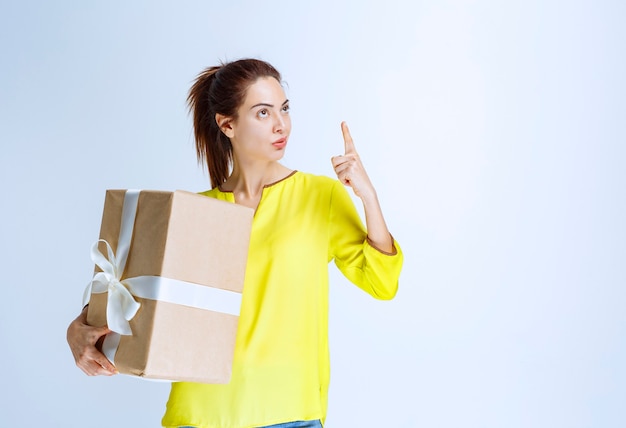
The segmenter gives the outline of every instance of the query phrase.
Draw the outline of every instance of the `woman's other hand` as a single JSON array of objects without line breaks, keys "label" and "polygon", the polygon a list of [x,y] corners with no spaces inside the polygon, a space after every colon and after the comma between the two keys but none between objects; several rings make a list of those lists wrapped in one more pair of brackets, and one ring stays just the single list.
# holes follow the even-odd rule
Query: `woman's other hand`
[{"label": "woman's other hand", "polygon": [[90,376],[104,375],[109,376],[119,373],[114,365],[108,360],[104,354],[97,349],[96,344],[102,337],[111,332],[106,326],[100,327],[95,327],[91,326],[86,323],[87,315],[87,307],[85,307],[79,316],[71,322],[67,330],[67,340],[75,360],[77,366],[85,373]]}]

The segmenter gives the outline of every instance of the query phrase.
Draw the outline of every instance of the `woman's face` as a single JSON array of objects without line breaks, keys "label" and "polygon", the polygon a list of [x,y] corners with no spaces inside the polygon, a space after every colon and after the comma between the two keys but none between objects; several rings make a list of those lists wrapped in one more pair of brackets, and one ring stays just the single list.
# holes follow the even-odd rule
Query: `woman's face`
[{"label": "woman's face", "polygon": [[244,157],[250,160],[278,161],[283,157],[291,129],[291,121],[289,113],[289,104],[283,89],[279,82],[274,77],[264,77],[259,79],[248,88],[244,102],[238,109],[238,117],[230,123],[232,135],[228,135],[231,141],[235,156],[240,160]]}]

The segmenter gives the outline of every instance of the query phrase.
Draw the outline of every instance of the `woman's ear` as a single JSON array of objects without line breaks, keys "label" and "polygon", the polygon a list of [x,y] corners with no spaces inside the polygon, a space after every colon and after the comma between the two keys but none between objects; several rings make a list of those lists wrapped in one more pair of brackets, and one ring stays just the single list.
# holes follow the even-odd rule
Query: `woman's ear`
[{"label": "woman's ear", "polygon": [[218,113],[217,112],[215,116],[216,124],[217,122],[219,129],[229,138],[233,138],[234,134],[232,126],[232,120],[231,118]]}]

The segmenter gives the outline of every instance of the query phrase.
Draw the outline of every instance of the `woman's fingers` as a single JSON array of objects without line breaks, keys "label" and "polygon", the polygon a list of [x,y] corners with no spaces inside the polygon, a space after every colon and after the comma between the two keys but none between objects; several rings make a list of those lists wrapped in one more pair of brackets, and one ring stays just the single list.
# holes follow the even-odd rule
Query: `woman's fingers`
[{"label": "woman's fingers", "polygon": [[353,156],[339,155],[331,158],[331,162],[333,166],[335,169],[340,166],[343,165],[347,165],[351,163],[354,163],[358,160]]},{"label": "woman's fingers", "polygon": [[353,140],[351,136],[346,122],[345,121],[341,123],[342,135],[343,135],[344,143],[345,154],[356,154],[356,151]]},{"label": "woman's fingers", "polygon": [[103,336],[104,336],[109,333],[111,333],[111,330],[106,326],[97,327],[87,326],[90,329],[91,339],[90,341],[95,345],[98,340]]},{"label": "woman's fingers", "polygon": [[119,373],[115,367],[106,357],[102,352],[97,349],[95,345],[88,345],[81,347],[76,359],[76,365],[85,373],[90,376],[104,375],[109,376]]},{"label": "woman's fingers", "polygon": [[354,172],[354,167],[351,163],[347,162],[345,162],[338,165],[334,168],[335,170],[336,175],[341,179],[342,178],[346,178],[352,176]]},{"label": "woman's fingers", "polygon": [[117,374],[117,370],[104,355],[100,352],[96,350],[96,353],[93,354],[88,364],[93,377],[94,376],[101,375],[109,376]]},{"label": "woman's fingers", "polygon": [[76,362],[76,365],[86,374],[90,376],[106,375],[109,376],[115,374],[116,370],[106,358],[95,347],[86,351]]},{"label": "woman's fingers", "polygon": [[73,321],[68,328],[67,333],[67,340],[75,360],[77,366],[85,373],[90,376],[103,375],[112,375],[117,373],[116,369],[106,357],[103,353],[98,350],[96,344],[102,337],[111,332],[109,328],[105,326],[101,327],[90,326],[85,323],[85,316],[82,314]]},{"label": "woman's fingers", "polygon": [[355,148],[354,143],[346,123],[342,121],[341,126],[345,151],[344,155],[335,156],[330,159],[338,179],[345,185],[350,186],[356,195],[361,198],[372,196],[375,192],[359,156]]}]

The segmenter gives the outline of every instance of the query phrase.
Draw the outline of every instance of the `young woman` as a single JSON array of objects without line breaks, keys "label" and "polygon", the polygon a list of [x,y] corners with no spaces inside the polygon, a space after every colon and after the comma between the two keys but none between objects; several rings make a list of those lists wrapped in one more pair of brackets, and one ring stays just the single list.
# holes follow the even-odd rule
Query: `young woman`
[{"label": "young woman", "polygon": [[[165,427],[245,428],[274,426],[285,427],[320,427],[326,416],[330,369],[328,342],[328,264],[332,259],[349,280],[376,298],[391,299],[395,295],[403,260],[401,250],[388,231],[376,194],[356,151],[346,124],[341,123],[346,154],[331,158],[338,180],[292,170],[279,163],[289,142],[291,126],[289,107],[278,71],[268,63],[253,59],[243,59],[207,69],[199,75],[189,93],[188,101],[193,117],[198,159],[208,166],[212,188],[203,195],[255,208],[231,382],[225,385],[174,382],[162,422]],[[116,369],[96,347],[96,342],[110,330],[86,325],[86,310],[68,327],[68,340],[78,366],[88,375],[112,375]],[[364,228],[345,186],[350,187],[363,203],[366,223]]]}]

